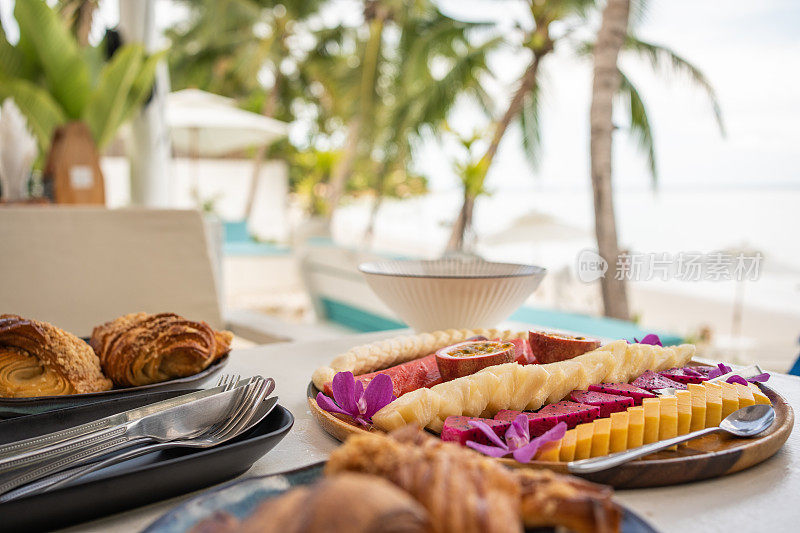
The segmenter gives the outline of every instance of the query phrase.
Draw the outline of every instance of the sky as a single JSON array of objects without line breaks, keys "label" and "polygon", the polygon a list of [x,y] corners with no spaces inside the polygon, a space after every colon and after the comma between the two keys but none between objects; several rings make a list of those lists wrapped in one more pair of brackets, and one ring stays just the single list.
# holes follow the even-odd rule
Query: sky
[{"label": "sky", "polygon": [[[641,39],[668,46],[703,70],[717,92],[726,128],[726,137],[720,135],[704,92],[693,88],[684,78],[653,72],[648,63],[627,52],[622,54],[619,65],[637,85],[647,107],[654,132],[660,187],[714,187],[718,185],[800,187],[800,97],[800,2],[789,0],[740,1],[690,0],[651,0],[646,18],[635,30]],[[489,186],[508,186],[558,188],[588,182],[588,115],[591,93],[591,63],[574,57],[570,49],[561,48],[544,62],[543,161],[537,172],[527,167],[521,151],[519,131],[509,131],[488,180]],[[622,128],[615,134],[615,182],[624,188],[646,188],[651,186],[645,161],[626,132],[624,113],[615,113],[615,123]],[[508,54],[499,60],[508,95],[524,65],[525,58]],[[486,15],[484,0],[443,0],[443,9],[472,13],[477,20]],[[519,13],[519,2],[497,2],[498,8],[491,11],[502,21]]]}]

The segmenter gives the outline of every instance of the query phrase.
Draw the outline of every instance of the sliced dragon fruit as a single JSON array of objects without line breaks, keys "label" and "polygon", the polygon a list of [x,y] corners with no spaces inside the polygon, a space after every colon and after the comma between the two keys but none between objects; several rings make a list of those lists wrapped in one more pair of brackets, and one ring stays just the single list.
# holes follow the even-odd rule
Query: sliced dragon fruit
[{"label": "sliced dragon fruit", "polygon": [[[565,422],[570,430],[580,423],[591,422],[600,415],[600,409],[594,406],[568,401],[561,401],[554,404],[547,405],[537,412],[523,412],[529,419],[529,429],[532,436],[540,436],[560,422]],[[507,410],[500,410],[495,417],[495,420],[505,421],[509,423],[515,419],[520,413],[519,411]]]},{"label": "sliced dragon fruit", "polygon": [[641,375],[632,382],[632,385],[649,390],[653,390],[671,387],[677,389],[687,389],[687,384],[673,380],[667,377],[648,370]]},{"label": "sliced dragon fruit", "polygon": [[594,384],[589,386],[589,391],[592,391],[621,396],[628,396],[634,399],[634,405],[641,405],[643,398],[649,398],[656,397],[656,395],[646,390],[631,384],[623,383],[601,383],[599,384]]},{"label": "sliced dragon fruit", "polygon": [[585,404],[599,407],[599,418],[609,417],[611,413],[623,411],[634,405],[634,399],[629,396],[622,396],[600,392],[576,390],[570,394],[571,400]]},{"label": "sliced dragon fruit", "polygon": [[515,350],[515,361],[520,364],[533,364],[537,362],[532,353],[530,345],[527,339],[517,338],[510,341],[514,344]]},{"label": "sliced dragon fruit", "polygon": [[674,368],[659,372],[659,374],[675,381],[686,384],[693,383],[698,384],[709,379],[707,374],[713,367],[685,367],[683,368]]},{"label": "sliced dragon fruit", "polygon": [[457,416],[448,416],[445,421],[441,434],[441,440],[456,442],[464,446],[468,440],[470,440],[481,444],[494,445],[479,429],[472,427],[469,423],[470,420],[480,421],[484,422],[492,428],[497,435],[502,439],[505,434],[506,430],[510,427],[511,421],[487,419],[477,417]]}]

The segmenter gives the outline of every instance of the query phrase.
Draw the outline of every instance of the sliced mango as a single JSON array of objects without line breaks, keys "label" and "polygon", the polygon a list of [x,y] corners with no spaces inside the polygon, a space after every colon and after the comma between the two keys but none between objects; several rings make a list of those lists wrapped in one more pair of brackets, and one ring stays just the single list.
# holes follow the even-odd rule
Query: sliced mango
[{"label": "sliced mango", "polygon": [[753,394],[754,398],[756,404],[766,404],[770,405],[771,403],[768,397],[764,393],[759,386],[754,383],[750,383],[749,386],[750,389]]},{"label": "sliced mango", "polygon": [[[660,398],[659,413],[660,413],[659,422],[659,429],[658,440],[664,440],[677,436],[678,426],[678,408],[676,396],[666,396]],[[669,448],[673,450],[677,449],[677,446]]]},{"label": "sliced mango", "polygon": [[644,424],[644,408],[641,406],[635,406],[628,409],[629,420],[627,438],[627,449],[638,447],[643,445]]},{"label": "sliced mango", "polygon": [[610,444],[611,418],[600,418],[602,419],[597,419],[593,422],[594,428],[591,444],[590,455],[592,457],[596,457],[608,455]]},{"label": "sliced mango", "polygon": [[643,440],[644,444],[652,443],[657,441],[659,436],[659,419],[660,413],[659,409],[660,403],[659,398],[647,398],[643,400],[642,405],[644,409],[644,425]]},{"label": "sliced mango", "polygon": [[690,432],[692,413],[692,399],[691,392],[687,390],[676,390],[678,418],[677,435],[684,435]]},{"label": "sliced mango", "polygon": [[746,386],[739,384],[733,384],[736,389],[739,396],[739,408],[754,405],[755,401],[753,393],[748,386]]},{"label": "sliced mango", "polygon": [[593,423],[585,423],[579,425],[575,428],[577,435],[576,442],[575,455],[574,459],[576,460],[589,458],[591,453],[592,441],[592,437],[594,429]]},{"label": "sliced mango", "polygon": [[563,441],[559,440],[546,443],[538,450],[534,460],[543,461],[551,461],[555,462],[559,461],[561,444]]},{"label": "sliced mango", "polygon": [[739,394],[734,385],[726,382],[721,382],[720,385],[722,388],[722,409],[721,418],[723,419],[732,413],[739,409]]},{"label": "sliced mango", "polygon": [[574,460],[577,440],[577,429],[571,429],[566,432],[565,435],[561,441],[561,445],[559,455],[559,460],[561,461],[568,462]]},{"label": "sliced mango", "polygon": [[705,427],[718,427],[722,419],[722,387],[716,383],[705,382],[702,384],[706,389],[706,414]]},{"label": "sliced mango", "polygon": [[611,424],[609,446],[610,453],[613,453],[626,450],[627,448],[629,420],[630,417],[627,411],[625,412],[618,412],[612,413],[610,418]]},{"label": "sliced mango", "polygon": [[690,384],[687,386],[692,398],[692,416],[691,420],[690,431],[696,431],[705,428],[706,414],[706,388],[700,384]]}]

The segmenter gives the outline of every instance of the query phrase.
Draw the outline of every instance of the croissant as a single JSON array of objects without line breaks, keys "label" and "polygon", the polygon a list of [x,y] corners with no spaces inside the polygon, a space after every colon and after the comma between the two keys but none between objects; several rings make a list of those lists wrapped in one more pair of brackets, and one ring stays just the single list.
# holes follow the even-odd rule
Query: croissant
[{"label": "croissant", "polygon": [[457,445],[440,441],[413,426],[407,426],[390,434],[390,438],[374,433],[351,436],[345,444],[332,453],[326,467],[326,474],[337,474],[344,471],[369,473],[383,477],[407,491],[426,507],[431,517],[432,531],[445,533],[453,531],[521,531],[523,527],[562,526],[581,533],[611,533],[619,530],[622,510],[611,499],[612,491],[605,487],[572,477],[539,470],[509,470],[492,460]]},{"label": "croissant", "polygon": [[276,498],[268,500],[258,506],[252,514],[241,522],[231,515],[214,514],[194,527],[189,533],[234,533],[423,533],[428,531],[428,516],[424,508],[410,496],[392,484],[378,477],[347,473],[333,478],[326,479],[307,487],[297,487]]},{"label": "croissant", "polygon": [[123,316],[94,328],[90,341],[91,346],[99,357],[104,372],[118,386],[140,386],[198,373],[229,352],[233,334],[226,331],[216,331],[204,322],[191,321],[173,313],[150,314],[136,313]]},{"label": "croissant", "polygon": [[15,315],[5,314],[0,316],[0,397],[34,397],[96,392],[111,389],[112,383],[102,374],[98,357],[86,343],[77,337],[48,323],[27,319]]}]

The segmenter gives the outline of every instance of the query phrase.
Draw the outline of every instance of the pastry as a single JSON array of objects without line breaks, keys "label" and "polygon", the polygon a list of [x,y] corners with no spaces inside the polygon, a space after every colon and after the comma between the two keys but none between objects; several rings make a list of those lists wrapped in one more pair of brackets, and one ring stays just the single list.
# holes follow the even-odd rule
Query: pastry
[{"label": "pastry", "polygon": [[123,316],[93,329],[90,344],[99,357],[103,371],[118,386],[140,386],[195,374],[205,369],[215,361],[229,352],[233,334],[226,331],[216,331],[204,322],[191,321],[173,313],[150,314],[136,313]]},{"label": "pastry", "polygon": [[535,410],[545,404],[558,402],[575,389],[586,389],[589,385],[605,382],[627,382],[647,370],[658,371],[685,365],[694,356],[694,345],[664,347],[652,345],[628,344],[624,341],[615,341],[600,348],[568,360],[548,364],[520,365],[515,362],[485,368],[475,374],[407,393],[375,413],[372,423],[387,432],[413,422],[440,433],[446,417],[455,415],[472,416],[492,416],[502,409]]},{"label": "pastry", "polygon": [[260,504],[250,516],[240,522],[228,514],[216,513],[194,527],[190,533],[214,532],[219,533],[402,533],[424,533],[428,531],[428,515],[423,507],[406,493],[380,477],[346,473],[317,482],[313,485],[295,488],[277,497]]},{"label": "pastry", "polygon": [[326,466],[326,475],[337,475],[342,472],[360,472],[381,476],[407,491],[426,507],[430,515],[432,532],[477,532],[522,531],[522,527],[565,526],[575,531],[604,533],[618,531],[622,511],[611,499],[612,490],[569,476],[560,475],[549,471],[507,469],[496,462],[452,443],[444,443],[411,425],[391,433],[389,438],[373,433],[352,436],[339,448],[333,452]]},{"label": "pastry", "polygon": [[0,397],[34,397],[96,392],[111,389],[112,383],[101,372],[99,360],[89,345],[77,337],[50,324],[7,314],[0,316]]}]

